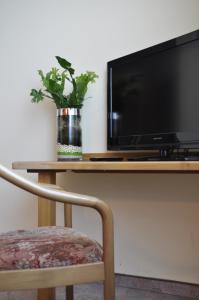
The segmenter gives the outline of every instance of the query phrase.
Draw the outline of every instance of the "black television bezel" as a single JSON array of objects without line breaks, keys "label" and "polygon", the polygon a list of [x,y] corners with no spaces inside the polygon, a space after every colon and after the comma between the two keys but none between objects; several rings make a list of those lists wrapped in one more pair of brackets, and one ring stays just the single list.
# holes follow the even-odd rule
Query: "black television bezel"
[{"label": "black television bezel", "polygon": [[[107,150],[148,150],[171,149],[199,149],[199,135],[197,140],[187,140],[182,143],[176,142],[175,137],[176,132],[160,133],[156,133],[149,135],[148,134],[138,135],[131,136],[134,142],[129,143],[123,145],[117,144],[113,144],[112,139],[111,125],[112,121],[111,114],[111,105],[112,101],[111,92],[111,70],[113,66],[120,64],[129,63],[137,57],[143,57],[173,48],[178,47],[182,45],[199,39],[199,29],[189,33],[147,48],[141,50],[125,56],[112,60],[107,63]],[[160,135],[161,137],[161,142],[157,142]],[[130,137],[129,135],[129,139],[132,140]]]}]

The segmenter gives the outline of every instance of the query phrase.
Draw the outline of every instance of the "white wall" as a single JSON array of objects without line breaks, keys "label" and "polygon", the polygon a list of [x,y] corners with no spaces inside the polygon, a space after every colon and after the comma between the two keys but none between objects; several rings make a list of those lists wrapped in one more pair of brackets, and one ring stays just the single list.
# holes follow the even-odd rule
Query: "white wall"
[{"label": "white wall", "polygon": [[[100,75],[97,83],[91,87],[88,94],[93,97],[85,103],[83,114],[83,146],[85,152],[98,152],[106,150],[106,62],[113,59],[199,28],[199,0],[102,0],[66,1],[38,0],[0,0],[0,81],[1,85],[0,110],[0,161],[7,166],[11,166],[12,161],[21,160],[55,160],[55,107],[47,102],[40,105],[34,105],[30,103],[29,90],[41,86],[36,71],[40,68],[46,71],[55,64],[54,55],[63,56],[72,62],[77,71],[94,70]],[[195,282],[199,283],[199,226],[198,175],[140,174],[121,175],[117,174],[86,174],[71,174],[59,176],[60,180],[69,190],[96,195],[111,204],[115,218],[116,272],[137,275]],[[36,224],[37,205],[33,198],[1,181],[0,222],[0,230],[32,226]],[[74,215],[76,227],[89,233],[99,239],[99,220],[93,212],[76,209]],[[59,223],[61,223],[60,206],[58,210]],[[18,172],[34,179],[35,176]],[[96,226],[90,225],[92,221],[97,221]]]}]

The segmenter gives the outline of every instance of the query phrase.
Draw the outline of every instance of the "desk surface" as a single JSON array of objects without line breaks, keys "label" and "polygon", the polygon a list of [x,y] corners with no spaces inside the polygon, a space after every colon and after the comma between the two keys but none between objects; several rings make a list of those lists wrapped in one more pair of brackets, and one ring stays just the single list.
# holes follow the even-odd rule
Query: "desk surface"
[{"label": "desk surface", "polygon": [[193,161],[189,162],[181,161],[176,162],[172,161],[162,162],[158,161],[150,162],[131,162],[127,161],[113,162],[103,162],[81,161],[58,162],[54,161],[25,161],[23,162],[14,162],[12,165],[13,169],[21,169],[27,170],[31,172],[37,173],[41,171],[49,171],[60,172],[65,171],[88,172],[119,172],[123,173],[144,172],[181,172],[185,173],[186,172],[191,173],[195,172],[195,173],[199,172],[199,161]]}]

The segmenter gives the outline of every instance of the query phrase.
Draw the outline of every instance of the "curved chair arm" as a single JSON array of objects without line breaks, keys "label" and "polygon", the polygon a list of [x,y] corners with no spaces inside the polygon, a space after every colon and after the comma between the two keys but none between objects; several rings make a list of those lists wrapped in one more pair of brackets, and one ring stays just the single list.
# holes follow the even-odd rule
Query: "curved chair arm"
[{"label": "curved chair arm", "polygon": [[44,184],[40,184],[34,183],[27,179],[17,174],[12,171],[1,165],[0,166],[0,177],[24,190],[25,190],[35,195],[54,201],[71,204],[74,205],[90,207],[96,209],[100,213],[103,218],[106,217],[112,219],[112,213],[108,205],[104,202],[95,197],[68,192],[67,192],[56,185]]},{"label": "curved chair arm", "polygon": [[103,238],[103,252],[104,272],[105,280],[104,282],[105,286],[104,293],[105,299],[114,299],[114,248],[113,219],[112,212],[108,205],[104,202],[94,197],[83,195],[78,194],[64,191],[59,187],[55,185],[36,184],[16,174],[12,171],[0,165],[0,177],[17,186],[20,188],[38,196],[54,201],[93,208],[99,212],[102,218],[102,228]]},{"label": "curved chair arm", "polygon": [[55,201],[64,203],[68,203],[74,205],[89,207],[96,209],[100,214],[102,218],[103,230],[103,260],[105,264],[105,277],[112,277],[108,274],[113,274],[114,270],[114,262],[113,239],[113,219],[112,212],[109,206],[104,202],[94,197],[64,191],[59,187],[55,185],[47,185],[37,184],[30,181],[17,174],[1,165],[0,166],[0,177],[17,186],[20,188],[38,196]]}]

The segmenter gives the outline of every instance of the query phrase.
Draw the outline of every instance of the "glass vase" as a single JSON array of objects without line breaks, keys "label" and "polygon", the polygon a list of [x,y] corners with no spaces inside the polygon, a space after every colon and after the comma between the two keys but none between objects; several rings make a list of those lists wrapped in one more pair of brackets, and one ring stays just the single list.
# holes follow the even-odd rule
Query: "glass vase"
[{"label": "glass vase", "polygon": [[81,121],[81,109],[77,108],[60,108],[62,109],[57,109],[57,160],[59,161],[76,160],[81,160],[82,158],[82,144]]}]

